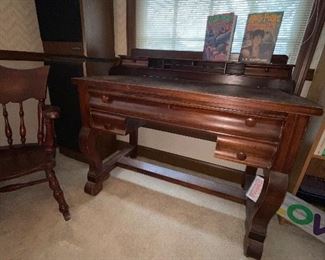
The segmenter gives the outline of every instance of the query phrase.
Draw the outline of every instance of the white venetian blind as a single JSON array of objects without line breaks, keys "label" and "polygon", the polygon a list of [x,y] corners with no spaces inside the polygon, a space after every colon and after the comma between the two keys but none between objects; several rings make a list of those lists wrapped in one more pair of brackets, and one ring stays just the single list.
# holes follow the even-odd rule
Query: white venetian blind
[{"label": "white venetian blind", "polygon": [[234,12],[238,17],[232,48],[232,53],[239,53],[243,38],[248,13],[280,11],[284,11],[284,15],[274,53],[277,54],[284,54],[289,56],[289,63],[295,63],[296,59],[304,34],[313,3],[313,0],[137,0],[136,13],[136,42],[137,48],[175,50],[202,51],[203,49],[206,26],[207,16],[212,15],[230,12]]}]

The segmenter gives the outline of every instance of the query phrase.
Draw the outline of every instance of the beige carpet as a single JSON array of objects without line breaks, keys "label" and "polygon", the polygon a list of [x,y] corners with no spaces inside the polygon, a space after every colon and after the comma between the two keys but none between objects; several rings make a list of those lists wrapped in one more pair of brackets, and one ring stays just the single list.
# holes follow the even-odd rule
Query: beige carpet
[{"label": "beige carpet", "polygon": [[[72,220],[65,222],[57,210],[57,205],[45,183],[13,192],[0,194],[0,260],[16,259],[133,259],[244,259],[242,247],[245,214],[243,206],[222,199],[118,168],[113,171],[113,176],[106,183],[102,192],[96,198],[83,193],[83,186],[86,180],[87,166],[58,154],[56,171],[71,209]],[[293,226],[280,226],[274,218],[271,224],[265,244],[263,259],[306,259],[320,260],[325,259],[325,245]]]}]

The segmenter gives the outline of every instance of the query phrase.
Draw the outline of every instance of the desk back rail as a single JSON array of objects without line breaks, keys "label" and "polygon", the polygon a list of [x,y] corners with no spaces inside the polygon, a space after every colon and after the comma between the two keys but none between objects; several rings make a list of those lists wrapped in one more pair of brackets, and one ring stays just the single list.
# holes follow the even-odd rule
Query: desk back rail
[{"label": "desk back rail", "polygon": [[151,68],[140,66],[125,66],[122,65],[113,67],[110,71],[110,75],[120,75],[141,76],[152,77],[164,79],[177,79],[199,81],[209,83],[232,85],[235,84],[240,85],[247,88],[251,87],[253,88],[258,87],[262,89],[264,88],[269,89],[278,89],[288,93],[293,93],[295,85],[294,81],[282,79],[266,78],[260,77],[256,77],[256,78],[243,75],[222,75],[214,73],[208,72],[189,71],[179,70],[166,69],[162,70],[158,68]]}]

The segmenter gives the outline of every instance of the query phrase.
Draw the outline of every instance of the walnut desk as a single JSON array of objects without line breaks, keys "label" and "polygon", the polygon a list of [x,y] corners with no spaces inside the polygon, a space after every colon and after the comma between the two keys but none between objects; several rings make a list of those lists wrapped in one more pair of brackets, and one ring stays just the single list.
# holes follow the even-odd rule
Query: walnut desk
[{"label": "walnut desk", "polygon": [[[80,135],[80,146],[89,161],[88,181],[85,186],[85,192],[95,196],[103,188],[103,181],[109,177],[109,172],[116,166],[123,167],[179,184],[246,204],[247,211],[244,250],[246,255],[260,259],[268,223],[283,201],[287,189],[288,177],[310,116],[322,114],[322,108],[306,99],[291,95],[279,90],[271,89],[260,89],[258,85],[247,88],[234,84],[215,84],[196,81],[166,79],[142,76],[113,75],[98,77],[76,78],[72,81],[78,86],[81,108],[83,126]],[[139,127],[148,127],[216,141],[214,157],[245,164],[250,168],[264,168],[264,184],[262,192],[256,204],[245,198],[245,189],[228,186],[213,181],[192,176],[176,171],[156,166],[136,159],[137,153],[137,133]],[[96,150],[96,140],[98,136],[107,133],[122,135],[130,134],[130,146],[114,153],[104,164]],[[253,175],[246,174],[248,180]]]}]

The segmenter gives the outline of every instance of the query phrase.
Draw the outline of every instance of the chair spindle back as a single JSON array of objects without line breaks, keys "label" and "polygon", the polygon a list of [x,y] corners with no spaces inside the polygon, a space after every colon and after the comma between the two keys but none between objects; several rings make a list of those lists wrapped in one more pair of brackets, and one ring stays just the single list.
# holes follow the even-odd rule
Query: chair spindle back
[{"label": "chair spindle back", "polygon": [[19,103],[19,113],[20,123],[19,128],[20,140],[23,145],[26,143],[26,135],[27,131],[25,126],[23,101],[33,98],[38,100],[38,125],[37,136],[38,144],[42,144],[44,141],[44,121],[42,112],[45,104],[47,79],[49,69],[48,65],[40,68],[21,70],[7,68],[0,66],[0,103],[2,107],[5,126],[5,133],[9,147],[13,145],[13,138],[12,129],[10,125],[8,112],[6,104],[11,103]]}]

